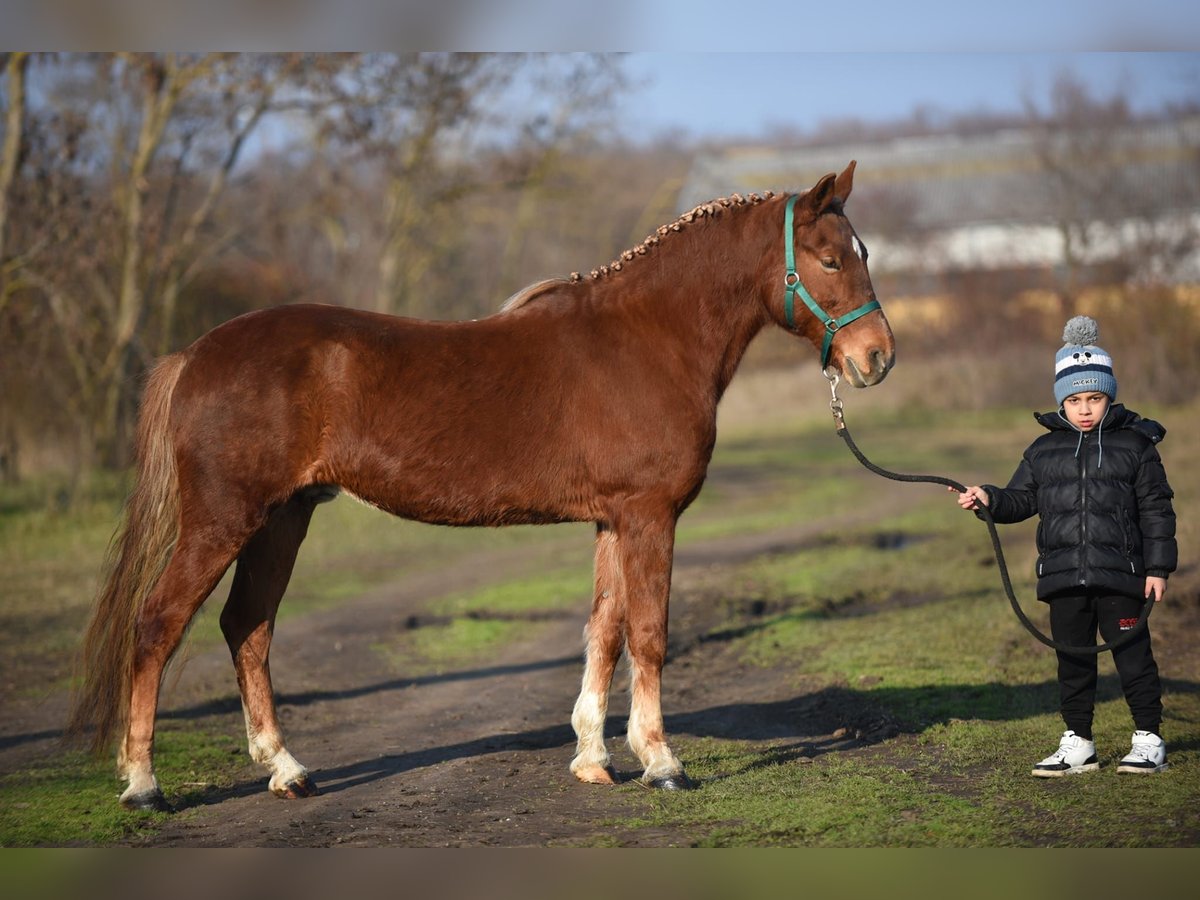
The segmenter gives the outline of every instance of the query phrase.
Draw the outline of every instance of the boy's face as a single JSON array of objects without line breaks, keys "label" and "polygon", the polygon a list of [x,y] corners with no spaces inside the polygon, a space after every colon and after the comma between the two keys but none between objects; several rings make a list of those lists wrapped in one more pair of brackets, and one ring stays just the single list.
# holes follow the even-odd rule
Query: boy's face
[{"label": "boy's face", "polygon": [[1098,392],[1086,392],[1074,394],[1066,398],[1063,404],[1065,414],[1068,421],[1081,431],[1088,432],[1097,426],[1104,418],[1108,410],[1110,399],[1106,394]]}]

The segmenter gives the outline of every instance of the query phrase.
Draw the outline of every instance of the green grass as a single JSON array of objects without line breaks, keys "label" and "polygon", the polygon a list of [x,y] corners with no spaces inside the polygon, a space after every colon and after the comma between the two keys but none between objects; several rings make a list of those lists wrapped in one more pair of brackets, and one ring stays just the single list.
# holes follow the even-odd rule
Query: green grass
[{"label": "green grass", "polygon": [[[1054,748],[1063,726],[1058,716],[1054,656],[1023,631],[1004,599],[994,566],[980,565],[990,550],[983,527],[947,501],[928,501],[868,529],[854,529],[831,543],[747,564],[726,575],[731,594],[764,598],[773,612],[753,621],[734,613],[720,630],[742,634],[733,647],[744,663],[789,674],[798,694],[826,691],[847,709],[896,723],[898,734],[860,750],[821,754],[818,748],[687,738],[676,741],[676,751],[703,785],[688,795],[653,795],[639,826],[680,833],[687,843],[702,846],[778,845],[855,847],[1068,846],[1195,846],[1200,839],[1200,754],[1200,662],[1193,654],[1174,671],[1166,671],[1166,724],[1172,769],[1158,777],[1116,776],[1116,762],[1128,749],[1132,726],[1109,655],[1103,655],[1095,728],[1102,767],[1098,774],[1050,781],[1030,778],[1029,768]],[[1045,631],[1045,617],[1033,594],[1030,554],[1016,549],[1033,535],[1007,528],[1017,593]],[[872,544],[872,534],[917,534],[921,539],[893,549]],[[1159,627],[1169,628],[1170,609],[1159,612]],[[895,604],[897,598],[927,598],[913,605]]]},{"label": "green grass", "polygon": [[[645,815],[635,822],[611,822],[611,826],[678,832],[685,843],[696,846],[913,847],[1129,847],[1195,846],[1200,820],[1194,806],[1197,787],[1194,752],[1176,754],[1175,768],[1158,777],[1117,776],[1115,768],[1116,749],[1106,754],[1099,774],[1054,780],[1032,779],[1028,767],[1056,744],[1056,716],[1015,721],[962,720],[928,729],[916,743],[906,735],[866,751],[827,754],[810,761],[785,747],[768,747],[707,739],[686,741],[680,748],[692,774],[702,782],[698,790],[685,794],[657,794],[644,801]],[[1112,717],[1114,704],[1103,704],[1100,718]],[[1120,728],[1120,741],[1128,741],[1128,730]]]},{"label": "green grass", "polygon": [[372,649],[393,664],[396,669],[412,675],[444,672],[449,668],[479,657],[492,648],[529,633],[529,627],[513,621],[456,618],[444,624],[421,629],[415,637],[407,641],[390,640],[372,645]]},{"label": "green grass", "polygon": [[[132,812],[122,809],[116,801],[120,793],[111,760],[97,760],[80,751],[68,751],[41,759],[23,770],[0,774],[0,847],[95,845],[113,844],[147,833],[169,818],[170,813]],[[164,795],[180,808],[193,806],[250,774],[246,756],[228,735],[197,726],[167,725],[160,727],[156,743],[156,762]]]},{"label": "green grass", "polygon": [[592,589],[592,573],[590,564],[584,567],[576,567],[543,573],[533,577],[497,583],[473,592],[440,598],[430,603],[429,608],[432,613],[455,616],[469,615],[473,613],[512,614],[550,612],[567,608],[587,608],[590,604]]},{"label": "green grass", "polygon": [[548,572],[537,576],[496,583],[475,591],[433,599],[426,605],[431,621],[418,628],[406,630],[374,645],[373,649],[400,671],[410,674],[445,671],[448,667],[464,663],[519,637],[535,638],[540,619],[565,610],[584,610],[591,603],[592,573],[589,565]]},{"label": "green grass", "polygon": [[[990,554],[990,545],[981,542],[982,525],[948,505],[943,512],[912,513],[884,521],[874,528],[849,531],[836,543],[748,564],[737,574],[741,582],[786,608],[741,642],[744,659],[766,667],[795,659],[798,674],[819,673],[852,681],[868,675],[897,686],[953,683],[979,671],[996,649],[997,637],[1017,639],[1023,634],[998,588],[996,568],[979,564]],[[1014,586],[1035,620],[1043,612],[1032,598],[1032,580],[1022,576],[1022,565],[1014,560]],[[894,550],[877,547],[875,539],[912,535],[912,542]],[[975,534],[951,527],[959,515]],[[1009,663],[1031,658],[1020,653]]]},{"label": "green grass", "polygon": [[995,822],[970,799],[930,788],[919,772],[883,769],[855,759],[838,758],[822,764],[799,764],[785,754],[751,751],[734,743],[709,741],[689,744],[688,760],[694,776],[706,780],[701,789],[687,794],[654,796],[650,802],[653,811],[639,824],[657,828],[668,825],[696,833],[691,842],[697,846],[985,846],[1000,843]]}]

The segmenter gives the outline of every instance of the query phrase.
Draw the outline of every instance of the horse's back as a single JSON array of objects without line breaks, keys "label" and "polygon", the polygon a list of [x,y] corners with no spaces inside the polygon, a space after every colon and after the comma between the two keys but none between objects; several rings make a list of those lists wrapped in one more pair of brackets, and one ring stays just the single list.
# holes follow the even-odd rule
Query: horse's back
[{"label": "horse's back", "polygon": [[637,493],[642,483],[675,483],[674,492],[684,494],[702,479],[708,456],[695,453],[696,436],[671,425],[680,402],[662,390],[655,356],[596,339],[605,331],[564,307],[534,304],[474,322],[425,322],[330,306],[289,306],[249,313],[215,329],[188,348],[189,362],[181,383],[180,455],[221,456],[229,477],[260,486],[276,502],[311,484],[335,484],[369,502],[405,517],[450,524],[502,524],[603,518],[604,496],[581,486],[601,481],[615,494]]},{"label": "horse's back", "polygon": [[184,351],[188,360],[172,406],[181,467],[215,475],[276,502],[311,484],[335,484],[396,514],[433,521],[550,520],[572,517],[542,496],[522,504],[517,499],[534,481],[553,482],[558,473],[544,471],[549,448],[561,442],[559,418],[543,412],[555,408],[562,382],[543,375],[548,354],[538,351],[536,337],[516,335],[512,321],[426,322],[331,306],[299,305],[254,311],[218,326]]}]

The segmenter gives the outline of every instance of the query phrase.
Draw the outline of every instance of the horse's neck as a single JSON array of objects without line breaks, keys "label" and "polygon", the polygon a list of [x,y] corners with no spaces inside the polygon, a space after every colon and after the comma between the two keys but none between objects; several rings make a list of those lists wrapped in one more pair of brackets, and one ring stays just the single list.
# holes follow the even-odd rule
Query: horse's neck
[{"label": "horse's neck", "polygon": [[[720,220],[691,224],[685,233],[673,234],[654,250],[663,257],[634,259],[623,271],[602,278],[594,287],[598,305],[615,304],[633,321],[651,322],[656,354],[686,359],[692,375],[719,399],[728,384],[751,341],[770,320],[762,299],[764,262],[774,245],[764,238],[759,222],[735,223]],[[727,218],[765,214],[765,208],[727,211]]]}]

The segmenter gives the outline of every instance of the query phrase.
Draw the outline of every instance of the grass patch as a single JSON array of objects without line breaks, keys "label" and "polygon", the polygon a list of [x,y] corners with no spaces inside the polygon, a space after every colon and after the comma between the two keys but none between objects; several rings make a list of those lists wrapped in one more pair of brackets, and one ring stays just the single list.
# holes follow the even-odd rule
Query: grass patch
[{"label": "grass patch", "polygon": [[[638,826],[678,832],[691,844],[701,846],[955,847],[984,846],[1127,847],[1194,846],[1200,838],[1200,812],[1193,801],[1200,791],[1200,660],[1191,653],[1165,672],[1165,724],[1172,769],[1158,777],[1117,776],[1116,762],[1129,748],[1132,725],[1109,654],[1101,657],[1095,728],[1102,769],[1094,775],[1048,780],[1031,778],[1030,767],[1054,749],[1061,731],[1054,655],[1026,634],[1007,607],[983,527],[953,506],[927,500],[868,529],[855,529],[797,552],[754,561],[725,574],[729,596],[760,598],[770,613],[747,619],[744,604],[730,603],[731,616],[720,628],[743,663],[790,674],[799,693],[829,692],[854,732],[854,720],[894,722],[890,739],[867,735],[856,749],[827,753],[802,739],[787,745],[681,739],[676,749],[702,787],[691,795],[653,795]],[[1043,606],[1033,599],[1032,525],[1004,529],[1017,593],[1031,616],[1047,631]],[[1197,596],[1192,577],[1171,582],[1183,607],[1159,610],[1157,625],[1166,634],[1177,611],[1181,626]],[[918,536],[911,541],[875,540],[880,534]],[[1177,481],[1176,490],[1195,491],[1189,474]]]},{"label": "grass patch", "polygon": [[[810,760],[790,746],[770,747],[709,739],[680,741],[678,749],[701,786],[691,793],[650,795],[642,819],[610,825],[676,831],[692,846],[919,847],[1190,847],[1200,835],[1200,818],[1193,801],[1200,786],[1195,750],[1175,751],[1172,771],[1151,777],[1117,775],[1115,762],[1128,748],[1129,728],[1114,728],[1098,774],[1059,779],[1033,779],[1029,767],[1055,747],[1060,726],[1054,714],[1013,721],[958,720],[928,729],[916,739],[907,734],[860,751],[833,753]],[[1098,720],[1121,718],[1123,700],[1098,706]],[[1196,745],[1194,730],[1181,741],[1184,748]]]},{"label": "grass patch", "polygon": [[[99,761],[80,751],[67,751],[39,760],[25,769],[0,775],[0,847],[101,845],[117,843],[148,832],[170,817],[170,813],[132,812],[122,809],[116,801],[121,791],[110,757]],[[159,782],[168,801],[182,807],[194,806],[215,791],[230,787],[249,772],[246,757],[227,735],[199,727],[166,724],[159,729],[156,744],[156,770],[164,773]]]},{"label": "grass patch", "polygon": [[411,674],[440,673],[450,667],[478,657],[493,648],[528,632],[528,626],[519,622],[489,619],[456,618],[437,626],[421,629],[419,637],[403,642],[390,641],[373,645],[373,649],[384,657],[396,668]]},{"label": "grass patch", "polygon": [[992,821],[971,799],[931,788],[915,773],[898,769],[884,769],[850,758],[833,758],[821,763],[796,764],[786,752],[764,751],[735,743],[705,741],[689,743],[686,755],[695,774],[704,782],[699,790],[684,795],[654,795],[651,814],[638,824],[660,828],[667,824],[693,834],[692,845],[715,847],[750,846],[966,846],[995,845],[999,839]]},{"label": "grass patch", "polygon": [[430,620],[423,622],[419,619],[401,633],[373,646],[395,669],[411,673],[443,670],[481,656],[503,644],[535,633],[541,620],[564,610],[586,609],[590,602],[592,587],[591,567],[573,567],[530,577],[492,584],[478,590],[436,599],[426,604]]},{"label": "grass patch", "polygon": [[430,611],[436,614],[459,616],[472,613],[512,614],[550,612],[567,608],[586,608],[590,603],[592,591],[592,574],[590,565],[583,568],[579,567],[549,572],[538,576],[490,585],[480,590],[439,599],[430,604]]},{"label": "grass patch", "polygon": [[[1191,649],[1194,610],[1200,594],[1188,549],[1197,545],[1197,523],[1181,515],[1179,537],[1183,566],[1154,622],[1165,681],[1165,732],[1172,769],[1156,777],[1118,776],[1115,764],[1128,749],[1132,725],[1109,654],[1101,657],[1095,728],[1101,772],[1065,779],[1033,779],[1030,767],[1054,749],[1061,731],[1054,655],[1023,632],[1003,596],[984,527],[927,487],[914,486],[914,505],[865,529],[841,530],[796,552],[757,560],[724,574],[729,618],[719,628],[742,663],[790,674],[798,693],[829,692],[851,727],[855,718],[894,722],[893,737],[866,736],[856,749],[827,752],[802,738],[786,744],[679,738],[675,749],[701,783],[695,793],[649,795],[639,827],[679,834],[679,842],[702,846],[959,847],[1193,847],[1200,841],[1200,753],[1200,657]],[[1026,444],[1039,432],[1026,413],[966,414],[950,420],[925,412],[927,422],[880,411],[856,430],[856,440],[878,464],[900,471],[945,473],[966,482],[1004,482]],[[1173,437],[1161,447],[1180,513],[1200,499],[1200,475],[1182,456],[1200,437],[1193,410],[1163,416]],[[1027,614],[1047,631],[1044,607],[1034,599],[1032,522],[1002,529],[1010,570]],[[759,601],[766,615],[746,617],[747,598]],[[1192,629],[1171,640],[1172,626]]]},{"label": "grass patch", "polygon": [[[1007,684],[1036,682],[1046,678],[1038,645],[1029,644],[1002,594],[983,527],[948,501],[941,506],[928,499],[902,515],[822,541],[799,551],[752,561],[731,574],[739,596],[759,596],[773,613],[756,622],[738,641],[737,649],[744,661],[762,667],[786,666],[796,674],[856,685],[867,680],[893,693],[892,702],[904,716],[921,718],[921,707],[934,688],[975,683],[985,673]],[[1010,562],[1015,587],[1030,616],[1045,628],[1044,607],[1032,599],[1031,556],[1015,551]],[[977,697],[978,702],[995,704],[995,698]]]}]

